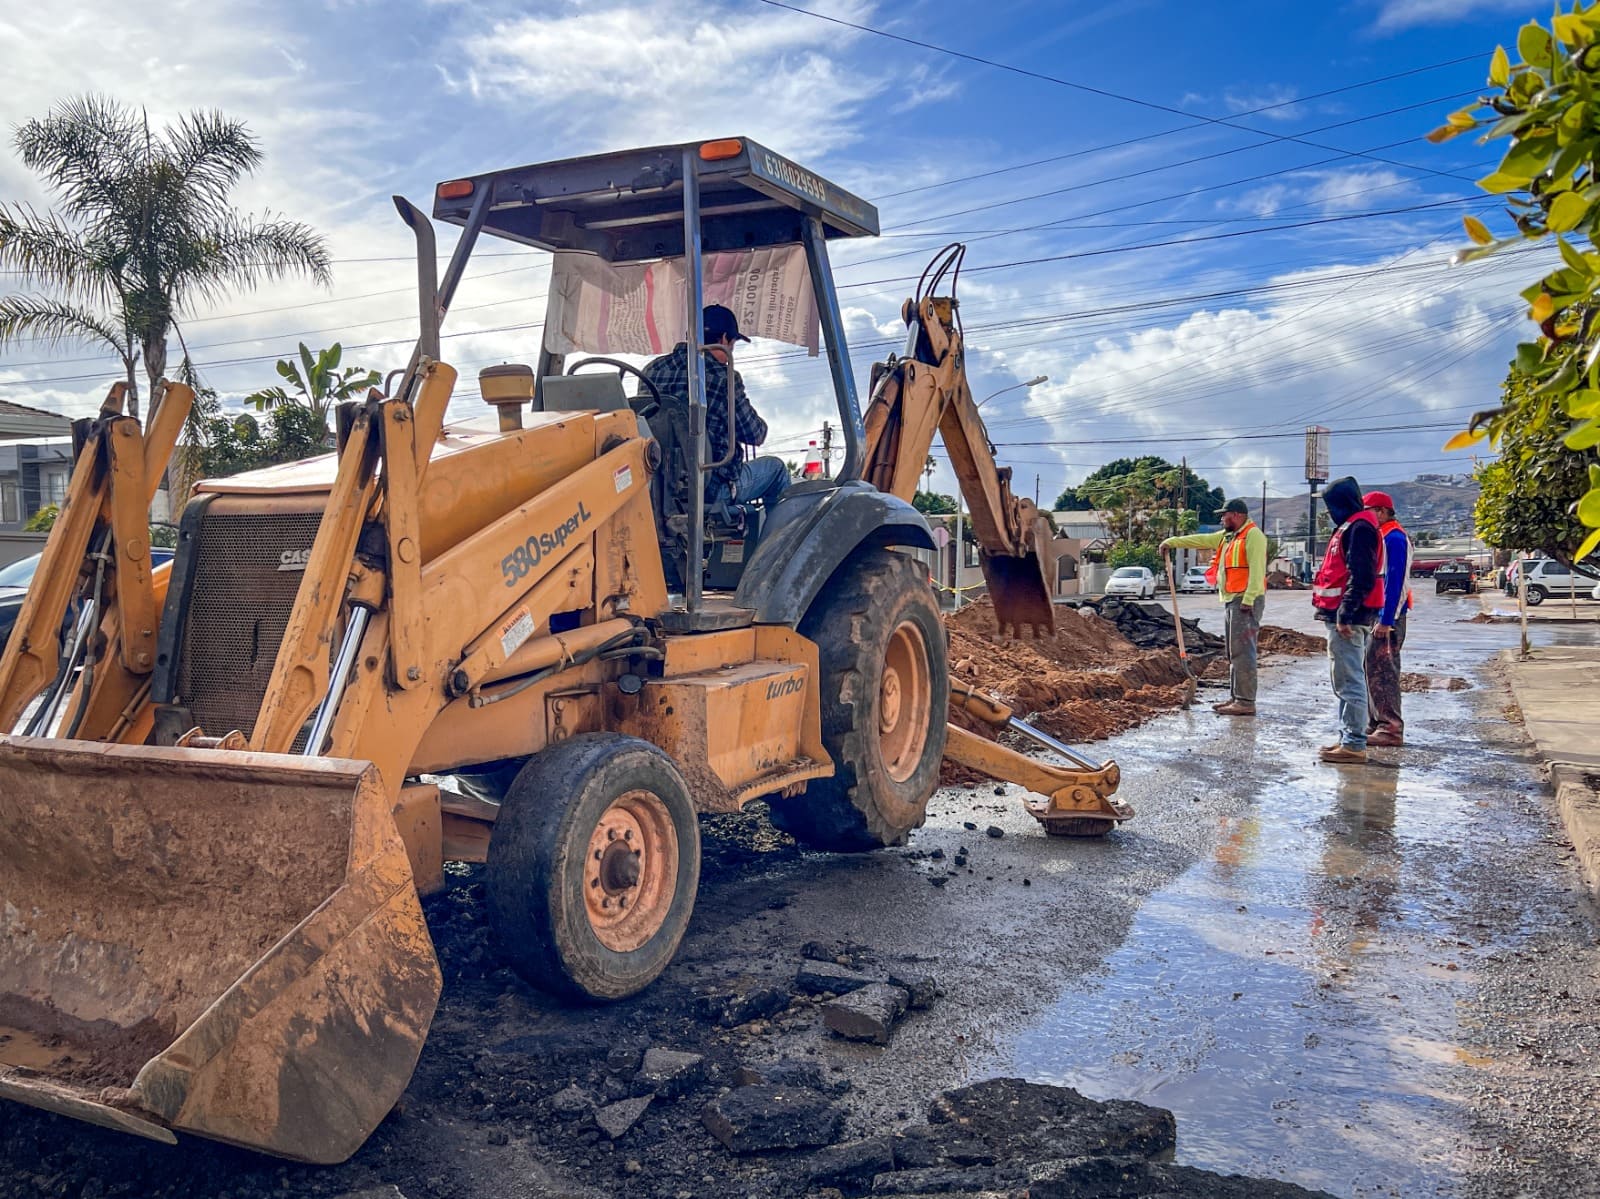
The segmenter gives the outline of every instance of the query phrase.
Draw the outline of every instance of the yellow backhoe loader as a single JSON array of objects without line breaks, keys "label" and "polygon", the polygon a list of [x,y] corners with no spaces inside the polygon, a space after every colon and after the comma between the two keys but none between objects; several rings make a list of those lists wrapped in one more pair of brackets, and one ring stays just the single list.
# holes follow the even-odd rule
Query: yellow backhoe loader
[{"label": "yellow backhoe loader", "polygon": [[[925,573],[902,550],[933,547],[927,522],[890,486],[865,477],[876,453],[863,427],[828,259],[829,239],[877,234],[873,206],[753,142],[730,139],[564,160],[449,181],[436,188],[432,217],[463,230],[441,281],[429,215],[396,199],[417,243],[420,336],[409,364],[363,401],[338,408],[332,454],[197,485],[183,512],[174,563],[152,570],[146,514],[194,396],[167,383],[141,428],[114,387],[96,419],[77,422],[70,489],[0,664],[0,1097],[170,1143],[176,1129],[308,1162],[338,1162],[358,1148],[407,1086],[435,1009],[442,979],[418,898],[443,886],[446,861],[485,862],[488,911],[503,954],[532,983],[563,996],[608,1001],[645,988],[669,963],[691,917],[699,873],[698,811],[730,811],[764,796],[776,821],[811,847],[851,851],[900,842],[922,822],[946,746],[950,687],[941,617]],[[693,351],[688,399],[622,389],[627,363],[578,355],[653,352],[696,333],[707,301],[730,304],[753,333],[826,350],[847,453],[838,478],[793,486],[768,512],[708,497],[705,419],[709,398]],[[536,365],[490,367],[479,380],[494,416],[448,409],[457,374],[440,360],[440,327],[481,234],[553,252],[551,299]],[[948,339],[918,311],[917,351],[893,369],[917,385],[912,360],[949,373]],[[1088,814],[1100,797],[1061,786],[1045,807]],[[1029,786],[1049,790],[1067,776],[1033,772]]]}]

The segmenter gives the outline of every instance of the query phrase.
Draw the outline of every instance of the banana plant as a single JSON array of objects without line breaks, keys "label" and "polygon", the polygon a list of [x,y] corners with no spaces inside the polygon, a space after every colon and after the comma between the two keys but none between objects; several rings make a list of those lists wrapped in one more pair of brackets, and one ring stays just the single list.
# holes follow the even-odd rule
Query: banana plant
[{"label": "banana plant", "polygon": [[294,389],[293,393],[280,386],[269,387],[246,397],[246,402],[260,411],[267,411],[284,404],[297,404],[310,410],[326,430],[330,411],[335,404],[354,398],[380,382],[381,375],[376,371],[355,367],[339,369],[343,347],[336,343],[314,355],[304,343],[299,343],[299,363],[291,359],[278,360],[276,370]]}]

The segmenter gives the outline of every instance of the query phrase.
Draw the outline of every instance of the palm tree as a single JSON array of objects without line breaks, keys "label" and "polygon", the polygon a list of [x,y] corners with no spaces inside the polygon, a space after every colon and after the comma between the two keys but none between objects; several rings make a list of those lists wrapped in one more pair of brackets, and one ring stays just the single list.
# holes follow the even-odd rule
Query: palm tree
[{"label": "palm tree", "polygon": [[330,280],[328,253],[322,239],[306,225],[265,215],[259,218],[239,214],[227,203],[230,191],[264,159],[247,127],[214,111],[195,111],[155,134],[145,114],[103,97],[87,96],[62,103],[15,129],[14,143],[25,165],[40,175],[58,201],[58,211],[42,215],[24,204],[0,204],[0,265],[54,294],[0,296],[0,349],[30,334],[51,346],[75,340],[104,345],[121,360],[129,386],[131,415],[139,416],[136,367],[142,359],[151,393],[166,370],[168,336],[181,333],[177,318],[189,305],[214,301],[235,289],[300,274],[326,285]]}]

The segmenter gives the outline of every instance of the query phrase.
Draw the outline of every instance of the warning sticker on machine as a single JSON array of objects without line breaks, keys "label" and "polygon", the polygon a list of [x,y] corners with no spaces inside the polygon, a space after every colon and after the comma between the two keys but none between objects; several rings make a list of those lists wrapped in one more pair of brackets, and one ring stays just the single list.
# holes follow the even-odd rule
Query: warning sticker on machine
[{"label": "warning sticker on machine", "polygon": [[616,493],[621,493],[630,487],[633,479],[631,465],[624,465],[614,470],[614,484]]},{"label": "warning sticker on machine", "polygon": [[728,541],[723,543],[722,552],[722,562],[726,564],[742,563],[744,559],[745,542],[741,541]]},{"label": "warning sticker on machine", "polygon": [[504,657],[508,658],[524,643],[531,637],[535,629],[535,623],[529,610],[525,607],[519,609],[500,625],[498,632],[500,644]]}]

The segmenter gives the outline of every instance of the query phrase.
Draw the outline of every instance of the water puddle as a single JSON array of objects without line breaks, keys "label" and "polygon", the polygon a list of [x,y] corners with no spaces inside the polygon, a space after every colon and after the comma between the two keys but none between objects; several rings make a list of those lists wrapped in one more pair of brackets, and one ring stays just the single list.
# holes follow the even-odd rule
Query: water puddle
[{"label": "water puddle", "polygon": [[[1144,903],[1126,941],[1003,1054],[1002,1070],[1074,1087],[1095,1098],[1135,1098],[1176,1112],[1179,1161],[1215,1170],[1280,1178],[1345,1196],[1452,1194],[1472,1158],[1470,1103],[1492,1062],[1460,1007],[1474,989],[1476,960],[1490,936],[1462,916],[1463,876],[1494,867],[1466,847],[1508,835],[1481,798],[1448,764],[1387,770],[1301,766],[1309,743],[1305,728],[1281,721],[1234,732],[1233,762],[1248,777],[1268,779],[1241,813],[1222,818],[1207,857]],[[1471,719],[1467,696],[1441,688],[1426,695],[1434,726]],[[1328,704],[1301,674],[1306,701]],[[1419,660],[1443,648],[1424,636]],[[1447,656],[1452,671],[1463,670],[1460,648]]]}]

